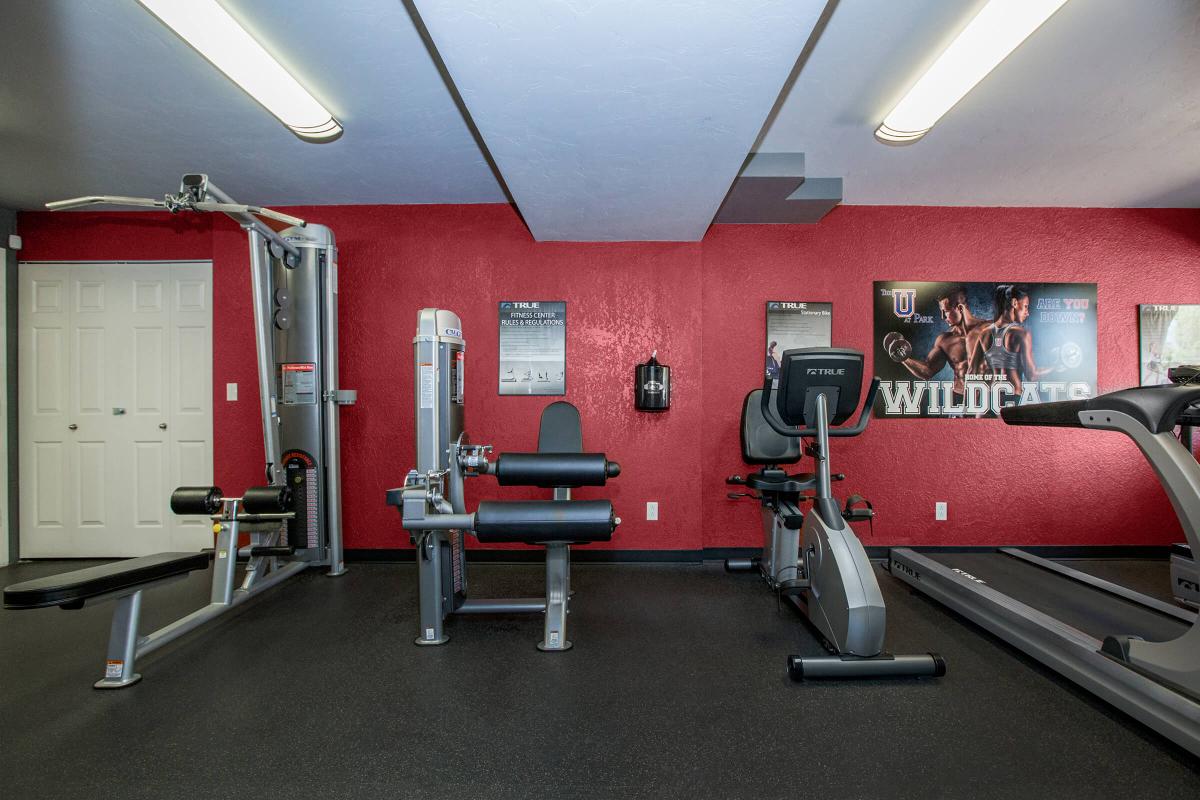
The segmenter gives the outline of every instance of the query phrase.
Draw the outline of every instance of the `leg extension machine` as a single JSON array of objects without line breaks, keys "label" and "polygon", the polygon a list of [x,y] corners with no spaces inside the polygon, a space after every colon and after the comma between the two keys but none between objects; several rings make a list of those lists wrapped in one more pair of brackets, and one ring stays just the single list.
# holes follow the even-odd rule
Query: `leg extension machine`
[{"label": "leg extension machine", "polygon": [[[619,474],[619,465],[600,453],[584,453],[578,410],[567,402],[555,402],[543,410],[537,453],[503,453],[490,460],[491,446],[469,444],[463,428],[465,345],[458,316],[444,309],[422,309],[414,342],[417,466],[408,474],[404,486],[387,492],[387,502],[397,507],[416,549],[419,578],[420,620],[417,645],[441,645],[450,640],[443,627],[449,614],[543,613],[545,630],[537,648],[546,651],[565,651],[573,645],[567,638],[567,619],[570,594],[570,545],[609,540],[619,522],[608,500],[571,500],[572,487],[600,486]],[[463,532],[472,533],[480,543],[519,542],[546,547],[546,592],[544,598],[468,599]],[[465,478],[492,474],[500,485],[537,486],[554,490],[552,501],[484,501],[471,513],[465,511],[463,484]]]}]

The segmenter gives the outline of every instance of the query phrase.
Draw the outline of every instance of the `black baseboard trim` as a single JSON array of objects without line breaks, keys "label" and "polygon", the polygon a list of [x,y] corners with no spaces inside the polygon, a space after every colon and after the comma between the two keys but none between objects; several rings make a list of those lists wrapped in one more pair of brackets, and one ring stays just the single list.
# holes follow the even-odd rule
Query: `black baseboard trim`
[{"label": "black baseboard trim", "polygon": [[[758,548],[698,550],[602,550],[577,547],[571,549],[571,561],[575,563],[696,563],[708,560],[755,555],[759,552]],[[544,549],[539,548],[517,550],[495,549],[468,549],[467,556],[472,563],[504,563],[517,564],[542,563],[545,559]],[[411,563],[414,557],[413,549],[351,549],[345,551],[345,561],[352,562]]]},{"label": "black baseboard trim", "polygon": [[[570,552],[573,563],[697,563],[737,558],[752,558],[761,555],[761,548],[705,548],[701,550],[602,550],[577,547]],[[1029,546],[1013,545],[1043,558],[1060,559],[1168,559],[1170,546],[1105,545],[1089,546]],[[475,563],[540,563],[544,561],[544,552],[540,548],[516,550],[468,549],[468,558]],[[345,560],[353,562],[408,563],[414,559],[413,549],[350,549],[345,552]],[[954,553],[993,552],[999,548],[992,546],[912,546],[917,551]],[[870,559],[887,559],[892,546],[869,546],[865,548]]]}]

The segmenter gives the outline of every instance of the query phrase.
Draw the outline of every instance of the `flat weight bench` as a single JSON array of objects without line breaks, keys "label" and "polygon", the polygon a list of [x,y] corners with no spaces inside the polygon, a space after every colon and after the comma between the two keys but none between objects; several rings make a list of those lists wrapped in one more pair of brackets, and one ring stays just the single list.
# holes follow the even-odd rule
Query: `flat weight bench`
[{"label": "flat weight bench", "polygon": [[163,553],[124,560],[23,582],[6,587],[3,596],[4,608],[14,610],[45,608],[55,606],[69,610],[81,609],[86,602],[114,599],[138,592],[160,582],[185,575],[195,570],[206,569],[211,560],[211,554],[203,552],[191,553]]},{"label": "flat weight bench", "polygon": [[[218,525],[215,550],[188,553],[170,552],[128,559],[6,586],[3,595],[4,608],[11,610],[57,607],[75,611],[87,604],[115,600],[103,678],[94,684],[97,689],[122,688],[136,683],[141,677],[135,670],[136,660],[233,608],[251,596],[306,568],[306,562],[282,563],[278,557],[290,549],[277,545],[283,522],[292,516],[290,494],[284,486],[248,488],[242,498],[225,498],[217,487],[180,487],[171,496],[171,508],[177,514],[210,516]],[[138,633],[143,591],[178,580],[193,571],[206,569],[213,560],[217,561],[209,604],[143,637]],[[239,554],[248,557],[243,584],[236,588],[234,578]],[[241,532],[250,532],[251,546],[238,550],[238,540]]]},{"label": "flat weight bench", "polygon": [[143,591],[182,578],[192,571],[206,569],[211,561],[211,554],[203,552],[190,553],[164,553],[134,558],[23,582],[6,587],[4,591],[4,608],[12,610],[36,609],[56,606],[69,610],[79,610],[88,602],[118,601],[112,619],[105,666],[105,677],[94,685],[98,688],[120,688],[136,682],[141,676],[131,671],[137,654],[137,631]]}]

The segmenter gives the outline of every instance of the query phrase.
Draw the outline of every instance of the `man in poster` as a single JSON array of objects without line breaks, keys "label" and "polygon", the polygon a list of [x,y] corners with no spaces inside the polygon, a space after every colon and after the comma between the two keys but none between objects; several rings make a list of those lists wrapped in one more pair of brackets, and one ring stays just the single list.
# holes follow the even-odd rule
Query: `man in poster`
[{"label": "man in poster", "polygon": [[[1096,292],[1094,284],[1063,284],[876,282],[875,291],[876,371],[882,382],[876,410],[881,417],[994,417],[1004,405],[1084,398],[1096,393]],[[913,352],[929,352],[923,360],[911,357]]]},{"label": "man in poster", "polygon": [[949,364],[953,373],[953,404],[960,406],[964,403],[965,381],[969,366],[967,339],[968,334],[987,324],[987,320],[978,319],[970,312],[967,288],[961,284],[941,291],[937,299],[939,314],[949,330],[938,335],[925,359],[918,359],[912,356],[912,347],[902,333],[892,332],[884,336],[884,347],[890,357],[906,369],[915,377],[926,381],[931,380]]}]

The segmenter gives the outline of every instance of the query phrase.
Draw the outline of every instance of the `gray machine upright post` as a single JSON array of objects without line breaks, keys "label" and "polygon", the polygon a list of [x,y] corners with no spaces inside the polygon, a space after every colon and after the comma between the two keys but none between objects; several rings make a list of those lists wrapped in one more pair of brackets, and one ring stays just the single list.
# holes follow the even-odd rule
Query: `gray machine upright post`
[{"label": "gray machine upright post", "polygon": [[[845,522],[832,498],[829,453],[829,414],[827,396],[822,393],[817,395],[815,404],[816,428],[816,492],[813,511],[806,516],[802,527],[803,557],[810,589],[801,596],[811,620],[840,653],[869,658],[882,654],[886,624],[885,604],[864,547]],[[809,664],[815,664],[817,659],[808,659]],[[929,657],[921,656],[923,664]]]},{"label": "gray machine upright post", "polygon": [[[554,542],[546,544],[546,560],[545,613],[543,637],[537,646],[541,651],[564,651],[572,648],[572,642],[567,638],[568,608],[570,593],[570,545],[566,542]],[[558,501],[571,500],[571,492],[570,488],[554,488],[554,499]]]},{"label": "gray machine upright post", "polygon": [[278,484],[282,482],[281,452],[279,442],[279,421],[276,411],[276,398],[274,374],[272,323],[269,306],[270,300],[270,261],[265,238],[255,229],[249,227],[247,231],[249,242],[253,309],[255,322],[256,350],[266,466],[266,481],[271,484]]},{"label": "gray machine upright post", "polygon": [[[458,468],[451,464],[450,450],[464,431],[464,365],[465,343],[462,336],[460,319],[451,311],[428,308],[420,311],[414,345],[414,404],[416,421],[416,470],[423,476]],[[421,645],[441,645],[450,639],[444,631],[444,618],[462,604],[467,589],[462,553],[462,532],[454,530],[428,530],[414,536],[417,553],[420,602],[420,630],[415,642]],[[463,500],[456,487],[458,481],[446,481],[450,495],[445,501],[456,515],[464,512]]]},{"label": "gray machine upright post", "polygon": [[340,448],[340,405],[351,399],[339,388],[340,382],[338,352],[338,316],[337,307],[338,281],[336,248],[329,247],[324,265],[322,362],[325,366],[322,387],[322,405],[324,410],[325,462],[325,500],[327,525],[332,534],[329,538],[329,576],[337,576],[345,572],[342,532],[342,518]]}]

